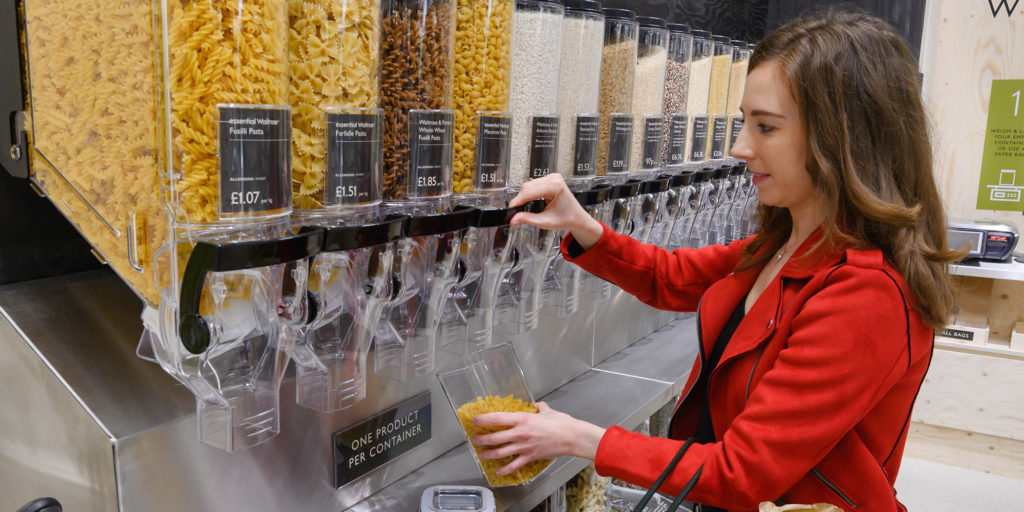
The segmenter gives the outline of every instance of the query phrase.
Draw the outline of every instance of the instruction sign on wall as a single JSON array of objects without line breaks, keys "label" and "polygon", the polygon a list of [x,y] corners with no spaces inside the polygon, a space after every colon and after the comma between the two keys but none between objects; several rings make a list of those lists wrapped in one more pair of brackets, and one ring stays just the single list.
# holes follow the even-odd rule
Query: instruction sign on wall
[{"label": "instruction sign on wall", "polygon": [[977,209],[983,210],[1024,211],[1024,80],[993,80],[980,178]]}]

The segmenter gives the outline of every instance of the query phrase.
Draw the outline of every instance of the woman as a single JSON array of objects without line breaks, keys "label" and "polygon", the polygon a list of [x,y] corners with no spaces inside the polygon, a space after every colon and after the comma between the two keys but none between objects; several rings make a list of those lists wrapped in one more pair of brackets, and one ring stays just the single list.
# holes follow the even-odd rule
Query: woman
[{"label": "woman", "polygon": [[651,438],[613,427],[606,430],[539,405],[539,414],[492,413],[475,417],[476,424],[512,427],[473,439],[474,444],[490,446],[480,455],[489,459],[517,455],[502,471],[507,474],[532,460],[565,454],[594,459],[599,473],[649,487],[688,438],[697,438],[660,491],[674,495],[696,476],[689,499],[704,505],[703,509],[754,510],[759,502],[832,503],[846,510],[904,511],[893,490],[904,447],[912,406],[930,361],[934,329],[943,325],[954,307],[944,265],[957,256],[946,249],[944,213],[932,174],[931,155],[914,58],[901,38],[883,21],[861,14],[828,14],[791,23],[764,39],[755,50],[742,103],[746,123],[733,148],[733,156],[747,161],[761,200],[761,230],[756,236],[729,245],[667,251],[617,234],[585,214],[557,174],[524,184],[513,205],[544,196],[550,204],[542,214],[518,214],[512,222],[570,231],[561,247],[565,257],[657,308],[698,312],[700,351],[670,425],[670,439]]}]

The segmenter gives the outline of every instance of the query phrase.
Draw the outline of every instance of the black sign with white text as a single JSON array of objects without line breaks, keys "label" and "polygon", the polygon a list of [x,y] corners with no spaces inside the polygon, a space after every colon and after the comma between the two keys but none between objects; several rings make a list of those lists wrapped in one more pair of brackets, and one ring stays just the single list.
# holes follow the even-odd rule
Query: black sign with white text
[{"label": "black sign with white text", "polygon": [[631,155],[631,147],[633,132],[633,115],[614,115],[609,119],[610,127],[610,132],[608,154],[606,165],[606,172],[614,174],[617,173],[624,173],[629,170]]},{"label": "black sign with white text", "polygon": [[506,113],[499,113],[485,114],[481,113],[478,117],[477,146],[477,165],[474,183],[474,188],[480,190],[505,188],[509,172],[511,143],[511,117]]},{"label": "black sign with white text", "polygon": [[559,116],[534,116],[531,125],[529,179],[540,178],[557,170],[557,158],[559,127]]},{"label": "black sign with white text", "polygon": [[685,150],[688,127],[688,117],[684,114],[674,114],[669,121],[669,132],[667,157],[666,165],[680,165],[686,162]]},{"label": "black sign with white text", "polygon": [[707,147],[709,124],[708,116],[696,116],[692,117],[693,125],[691,132],[691,148],[689,158],[689,162],[700,162],[705,160]]},{"label": "black sign with white text", "polygon": [[325,178],[325,205],[355,205],[380,201],[380,188],[382,168],[382,150],[381,137],[382,115],[380,110],[374,109],[365,112],[353,113],[342,113],[328,112],[327,117],[327,172]]},{"label": "black sign with white text", "polygon": [[658,117],[649,117],[644,120],[644,131],[643,148],[641,166],[642,169],[651,169],[661,167],[662,149],[664,126],[664,117],[656,116]]},{"label": "black sign with white text", "polygon": [[711,160],[717,160],[725,157],[725,153],[727,138],[728,119],[725,117],[715,117],[713,121],[711,149]]},{"label": "black sign with white text", "polygon": [[333,434],[334,487],[340,488],[431,439],[431,408],[430,393],[427,392],[380,413],[358,424]]},{"label": "black sign with white text", "polygon": [[450,193],[452,173],[454,120],[454,111],[437,111],[413,110],[409,112],[410,146],[410,163],[408,187],[408,196],[412,198],[441,196]]},{"label": "black sign with white text", "polygon": [[219,106],[220,213],[235,214],[261,213],[286,208],[290,201],[291,191],[290,180],[290,109],[286,107],[271,107]]},{"label": "black sign with white text", "polygon": [[574,157],[572,175],[578,177],[593,176],[597,169],[599,142],[599,131],[600,115],[578,115],[576,119],[575,134]]}]

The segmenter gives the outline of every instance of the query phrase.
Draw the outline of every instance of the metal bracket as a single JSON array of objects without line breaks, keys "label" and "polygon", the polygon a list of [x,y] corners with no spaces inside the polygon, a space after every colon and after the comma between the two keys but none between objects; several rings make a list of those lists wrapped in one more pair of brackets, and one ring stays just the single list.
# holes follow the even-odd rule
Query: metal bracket
[{"label": "metal bracket", "polygon": [[9,72],[0,73],[0,166],[12,176],[19,178],[28,178],[29,173],[28,160],[28,146],[26,142],[24,104],[24,93],[22,85],[22,68],[17,15],[17,1],[2,1],[0,5],[0,70],[19,70],[15,73]]}]

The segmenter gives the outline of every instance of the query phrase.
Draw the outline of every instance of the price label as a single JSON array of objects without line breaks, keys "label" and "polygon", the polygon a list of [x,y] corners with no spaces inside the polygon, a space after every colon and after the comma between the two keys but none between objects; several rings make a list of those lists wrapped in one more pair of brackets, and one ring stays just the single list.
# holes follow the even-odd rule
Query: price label
[{"label": "price label", "polygon": [[731,152],[736,140],[742,129],[744,125],[744,119],[741,117],[734,117],[731,121],[730,131],[729,150]]},{"label": "price label", "polygon": [[325,179],[325,205],[353,205],[379,202],[381,194],[382,152],[381,135],[382,113],[381,109],[367,109],[362,111],[344,112],[328,112],[326,121],[327,139],[327,173]]},{"label": "price label", "polygon": [[607,164],[606,163],[606,173],[624,173],[629,170],[631,155],[631,147],[633,132],[633,115],[612,115],[609,120],[610,126],[610,133]]},{"label": "price label", "polygon": [[531,123],[530,162],[529,173],[530,179],[538,178],[557,171],[557,157],[559,126],[559,118],[556,114],[552,116],[534,116]]},{"label": "price label", "polygon": [[713,126],[711,144],[711,160],[717,160],[725,157],[725,153],[727,138],[728,119],[725,117],[720,117],[716,116],[713,120]]},{"label": "price label", "polygon": [[644,119],[644,130],[643,149],[641,167],[643,169],[652,169],[661,167],[662,161],[662,148],[664,129],[664,118],[660,116],[648,117]]},{"label": "price label", "polygon": [[695,116],[692,118],[691,141],[689,160],[691,162],[700,162],[706,160],[706,152],[708,140],[709,118],[705,115],[703,116]]},{"label": "price label", "polygon": [[442,111],[434,110],[412,110],[409,115],[410,135],[410,163],[408,189],[408,196],[412,198],[433,197],[449,195],[451,190],[453,129],[454,125],[454,113],[449,110]]},{"label": "price label", "polygon": [[669,122],[669,133],[667,157],[666,165],[680,165],[686,162],[685,150],[688,127],[688,116],[684,114],[677,114],[672,116]]},{"label": "price label", "polygon": [[573,176],[582,177],[592,176],[597,172],[600,115],[580,115],[576,117],[574,151]]},{"label": "price label", "polygon": [[474,188],[479,189],[506,189],[510,163],[511,135],[511,119],[508,113],[482,113],[478,115],[477,148],[477,164]]},{"label": "price label", "polygon": [[267,107],[218,105],[219,116],[220,186],[220,213],[225,214],[258,214],[289,207],[291,198],[290,179],[290,109],[286,107]]}]

